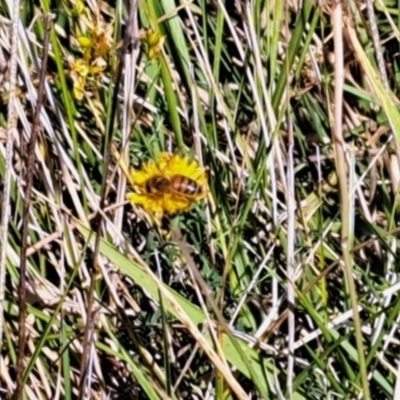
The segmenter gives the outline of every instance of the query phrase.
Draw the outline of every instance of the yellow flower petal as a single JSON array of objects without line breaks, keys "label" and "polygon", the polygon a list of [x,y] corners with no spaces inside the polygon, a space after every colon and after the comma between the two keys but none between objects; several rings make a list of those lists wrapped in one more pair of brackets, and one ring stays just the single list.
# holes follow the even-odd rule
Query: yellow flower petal
[{"label": "yellow flower petal", "polygon": [[84,93],[84,89],[86,81],[86,78],[81,76],[74,81],[73,88],[73,94],[75,99],[79,101],[83,99]]},{"label": "yellow flower petal", "polygon": [[164,196],[164,206],[165,212],[172,215],[178,212],[184,211],[188,210],[191,206],[193,202],[185,198],[175,195]]},{"label": "yellow flower petal", "polygon": [[86,47],[91,47],[93,43],[91,39],[85,36],[81,36],[77,38],[77,40],[81,47],[88,48]]},{"label": "yellow flower petal", "polygon": [[163,197],[157,197],[159,198],[153,197],[153,198],[146,195],[142,195],[134,193],[128,193],[127,198],[131,203],[142,206],[146,211],[153,215],[159,214],[164,212],[164,201]]},{"label": "yellow flower petal", "polygon": [[90,66],[89,69],[90,74],[94,75],[98,74],[103,71],[104,71],[105,67],[99,66],[97,66],[93,65],[95,66]]},{"label": "yellow flower petal", "polygon": [[162,50],[166,37],[157,32],[151,31],[153,30],[148,30],[146,36],[145,34],[144,40],[147,46],[147,55],[150,60],[154,59],[159,55]]}]

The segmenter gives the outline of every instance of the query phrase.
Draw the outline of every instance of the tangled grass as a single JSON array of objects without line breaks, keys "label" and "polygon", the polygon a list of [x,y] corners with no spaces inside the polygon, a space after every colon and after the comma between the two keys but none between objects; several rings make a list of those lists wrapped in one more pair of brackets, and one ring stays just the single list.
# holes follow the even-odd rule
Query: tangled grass
[{"label": "tangled grass", "polygon": [[[63,1],[24,2],[0,0],[0,52],[0,170],[3,186],[0,266],[1,332],[0,374],[1,398],[24,399],[337,399],[400,399],[398,262],[400,157],[399,70],[399,10],[392,2],[339,3],[197,0],[189,1],[155,0],[123,2]],[[185,212],[165,217],[157,224],[141,206],[126,202],[126,193],[132,191],[127,176],[128,165],[136,170],[165,152],[194,159],[207,170],[209,194]]]}]

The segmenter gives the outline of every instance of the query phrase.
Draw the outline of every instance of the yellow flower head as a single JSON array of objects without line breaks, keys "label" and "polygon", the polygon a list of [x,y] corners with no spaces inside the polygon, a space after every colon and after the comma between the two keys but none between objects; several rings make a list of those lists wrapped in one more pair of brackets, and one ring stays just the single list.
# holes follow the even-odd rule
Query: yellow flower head
[{"label": "yellow flower head", "polygon": [[173,214],[189,209],[193,202],[197,201],[205,197],[207,193],[206,185],[207,181],[206,173],[204,168],[200,167],[196,161],[191,161],[186,157],[181,157],[180,155],[163,152],[156,161],[151,161],[144,164],[140,170],[132,170],[130,174],[130,181],[136,192],[127,194],[127,198],[131,203],[142,206],[145,210],[157,220],[161,220],[164,214]]},{"label": "yellow flower head", "polygon": [[71,66],[69,74],[73,82],[73,93],[76,100],[80,101],[84,98],[86,84],[89,77],[96,78],[106,67],[100,64],[100,59],[90,65],[87,60],[81,59],[70,59],[70,66]]},{"label": "yellow flower head", "polygon": [[150,29],[146,31],[146,32],[143,36],[143,40],[147,47],[146,52],[147,55],[150,60],[153,60],[158,57],[158,56],[161,52],[166,38],[166,36],[162,35],[158,32],[154,31]]}]

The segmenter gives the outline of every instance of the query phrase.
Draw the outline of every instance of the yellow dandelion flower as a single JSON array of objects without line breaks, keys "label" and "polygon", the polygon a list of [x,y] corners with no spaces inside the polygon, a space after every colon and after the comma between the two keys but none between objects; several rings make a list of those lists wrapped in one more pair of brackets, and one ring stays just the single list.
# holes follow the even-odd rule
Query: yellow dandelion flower
[{"label": "yellow dandelion flower", "polygon": [[205,169],[199,166],[196,161],[191,161],[186,157],[175,154],[171,154],[163,152],[156,161],[151,161],[144,164],[140,170],[132,170],[130,174],[130,181],[137,193],[128,193],[127,198],[131,203],[142,206],[145,210],[157,220],[161,220],[164,214],[175,214],[179,212],[188,210],[193,203],[204,198],[207,194],[207,180]]}]

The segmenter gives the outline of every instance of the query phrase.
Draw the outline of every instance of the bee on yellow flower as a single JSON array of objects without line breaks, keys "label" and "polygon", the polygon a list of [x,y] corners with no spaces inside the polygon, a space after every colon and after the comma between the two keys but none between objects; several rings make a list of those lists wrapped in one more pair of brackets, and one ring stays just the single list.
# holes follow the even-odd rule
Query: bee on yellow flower
[{"label": "bee on yellow flower", "polygon": [[200,167],[196,161],[189,161],[188,157],[183,157],[179,155],[164,152],[159,155],[158,159],[144,164],[140,170],[132,170],[130,173],[130,180],[132,185],[136,192],[127,194],[127,198],[131,203],[142,206],[146,212],[153,216],[156,220],[160,221],[165,214],[175,214],[179,212],[188,210],[194,202],[201,200],[207,195],[207,176],[204,168]]}]

